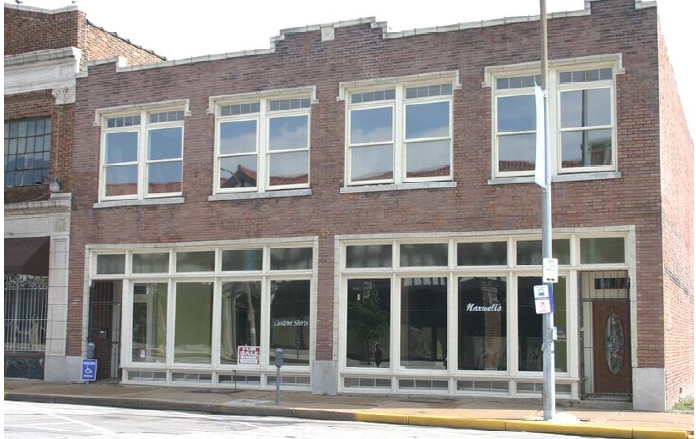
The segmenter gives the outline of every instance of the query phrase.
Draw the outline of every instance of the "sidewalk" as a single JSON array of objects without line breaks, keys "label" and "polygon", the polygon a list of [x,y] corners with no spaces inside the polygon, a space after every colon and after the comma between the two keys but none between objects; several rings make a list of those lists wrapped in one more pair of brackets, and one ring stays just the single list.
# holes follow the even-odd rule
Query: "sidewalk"
[{"label": "sidewalk", "polygon": [[5,379],[4,386],[5,400],[95,405],[162,410],[195,411],[217,414],[296,417],[329,420],[375,422],[492,430],[527,431],[618,438],[681,438],[693,437],[694,413],[672,412],[655,413],[618,409],[595,409],[572,407],[558,407],[554,422],[543,422],[542,401],[485,400],[430,398],[347,396],[329,396],[287,391],[281,392],[279,406],[275,406],[275,392],[246,390],[160,387],[94,383],[90,384],[90,396],[85,396],[85,384],[54,383],[35,380],[23,380]]}]

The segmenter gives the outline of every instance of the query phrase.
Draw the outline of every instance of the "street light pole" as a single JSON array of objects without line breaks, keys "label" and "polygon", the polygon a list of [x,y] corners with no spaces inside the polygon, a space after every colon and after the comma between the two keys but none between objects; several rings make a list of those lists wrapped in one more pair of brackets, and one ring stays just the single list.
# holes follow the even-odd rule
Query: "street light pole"
[{"label": "street light pole", "polygon": [[[551,202],[550,153],[549,137],[548,84],[547,24],[546,7],[546,0],[540,0],[541,44],[541,87],[543,95],[544,109],[544,168],[545,172],[544,179],[545,184],[542,194],[542,258],[552,258],[552,225]],[[551,420],[555,413],[555,376],[553,332],[554,320],[554,313],[542,314],[543,323],[542,327],[543,335],[542,347],[543,353],[543,387],[542,394],[544,413],[544,420]],[[553,283],[545,282],[549,289],[550,294],[552,294]]]}]

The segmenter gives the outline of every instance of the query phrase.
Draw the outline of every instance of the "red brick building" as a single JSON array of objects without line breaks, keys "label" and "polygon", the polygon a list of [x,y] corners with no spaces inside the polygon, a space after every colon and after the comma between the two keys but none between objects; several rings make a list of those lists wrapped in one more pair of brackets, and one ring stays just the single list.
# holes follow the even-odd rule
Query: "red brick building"
[{"label": "red brick building", "polygon": [[[539,17],[521,17],[393,33],[382,23],[367,19],[283,30],[270,49],[140,65],[114,60],[89,63],[77,79],[73,159],[67,357],[81,359],[88,340],[96,343],[101,377],[119,378],[126,383],[227,387],[235,385],[262,388],[275,386],[275,349],[284,349],[283,387],[322,393],[379,393],[477,396],[538,397],[541,393],[541,316],[534,312],[533,287],[541,282],[541,193],[533,182],[535,133],[534,84],[539,71]],[[632,403],[635,409],[664,410],[693,388],[693,145],[686,127],[654,4],[625,0],[589,1],[585,10],[552,14],[548,22],[550,127],[552,154],[554,254],[559,261],[559,282],[554,285],[556,392],[558,399],[611,398]]]},{"label": "red brick building", "polygon": [[67,357],[68,279],[68,257],[73,181],[72,164],[75,118],[75,78],[85,61],[124,55],[132,64],[161,61],[163,58],[94,25],[74,6],[56,10],[48,10],[18,5],[4,5],[5,92],[4,97],[5,144],[4,187],[4,236],[5,252],[4,335],[4,377],[27,377],[51,380],[66,380],[79,374],[79,364]]}]

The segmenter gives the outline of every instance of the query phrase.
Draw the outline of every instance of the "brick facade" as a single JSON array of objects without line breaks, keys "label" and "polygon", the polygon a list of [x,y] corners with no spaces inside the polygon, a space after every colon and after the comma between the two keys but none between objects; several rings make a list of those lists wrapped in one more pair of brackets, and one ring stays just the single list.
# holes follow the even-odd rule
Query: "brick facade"
[{"label": "brick facade", "polygon": [[660,141],[661,163],[663,265],[665,320],[664,336],[665,346],[665,371],[667,386],[667,401],[675,401],[683,395],[693,394],[694,329],[693,325],[694,305],[694,258],[693,236],[694,188],[693,184],[694,166],[694,146],[687,127],[663,35],[660,30],[659,37],[660,105]]},{"label": "brick facade", "polygon": [[[482,87],[485,67],[537,61],[539,46],[539,22],[529,21],[396,38],[385,38],[381,27],[367,23],[335,28],[335,39],[322,42],[320,29],[285,33],[270,53],[119,72],[114,63],[89,66],[88,76],[77,80],[72,171],[73,208],[70,259],[67,355],[82,356],[86,245],[96,244],[167,243],[308,236],[319,236],[316,360],[334,360],[334,236],[347,234],[477,232],[540,229],[541,193],[534,184],[491,185],[491,88]],[[637,347],[635,367],[666,369],[668,404],[674,401],[681,386],[693,385],[692,370],[676,352],[693,352],[693,338],[670,338],[684,321],[693,324],[693,209],[685,210],[676,201],[670,180],[693,171],[675,165],[694,158],[683,118],[671,117],[682,109],[671,106],[677,95],[658,35],[656,8],[636,9],[634,0],[591,1],[591,15],[549,19],[549,59],[559,59],[621,53],[625,73],[616,77],[618,159],[619,179],[562,182],[553,185],[553,227],[562,228],[634,226],[636,239]],[[462,88],[453,92],[453,188],[341,194],[345,163],[345,102],[336,100],[340,82],[411,75],[458,70]],[[207,201],[213,190],[215,116],[207,113],[210,96],[316,85],[318,102],[311,108],[311,196],[249,200]],[[98,199],[101,128],[93,126],[95,109],[165,101],[189,98],[191,114],[185,119],[183,164],[183,204],[93,208]],[[81,25],[78,38],[106,43],[83,49],[86,58],[110,57],[117,53],[103,49],[114,43],[113,36],[90,25]],[[682,187],[677,199],[693,196],[693,185]],[[145,51],[131,57],[131,64],[148,61]],[[39,43],[30,40],[20,47],[37,49]],[[684,147],[672,150],[666,146],[675,141]],[[8,11],[6,7],[6,55]]]}]

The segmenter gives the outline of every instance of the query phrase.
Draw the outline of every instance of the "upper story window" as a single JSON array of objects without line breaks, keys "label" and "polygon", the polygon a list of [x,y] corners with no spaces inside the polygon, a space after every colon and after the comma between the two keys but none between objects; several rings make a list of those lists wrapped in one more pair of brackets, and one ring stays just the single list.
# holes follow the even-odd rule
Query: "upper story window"
[{"label": "upper story window", "polygon": [[4,127],[4,165],[5,187],[27,186],[47,183],[50,170],[50,156],[52,127],[50,118],[40,118],[5,122]]},{"label": "upper story window", "polygon": [[306,89],[289,93],[273,92],[211,98],[211,105],[216,115],[216,131],[214,188],[216,193],[251,192],[263,192],[281,189],[309,188],[310,148],[311,92]]},{"label": "upper story window", "polygon": [[[552,160],[550,165],[552,175],[579,173],[613,172],[617,170],[617,156],[615,96],[615,74],[623,73],[619,56],[610,62],[604,57],[601,61],[587,64],[556,62],[549,70],[548,98],[549,106],[549,139]],[[536,115],[534,85],[540,83],[540,76],[532,70],[490,67],[490,81],[493,91],[493,178],[532,176],[535,168],[536,134]]]},{"label": "upper story window", "polygon": [[183,105],[169,108],[153,106],[114,113],[102,114],[102,140],[100,186],[100,200],[117,200],[140,199],[177,196],[182,194],[184,117],[186,113]]},{"label": "upper story window", "polygon": [[452,80],[439,79],[436,83],[430,84],[396,84],[368,90],[360,89],[350,90],[347,102],[347,124],[346,181],[351,185],[415,182],[424,181],[447,181],[452,179],[452,101],[453,87]]}]

